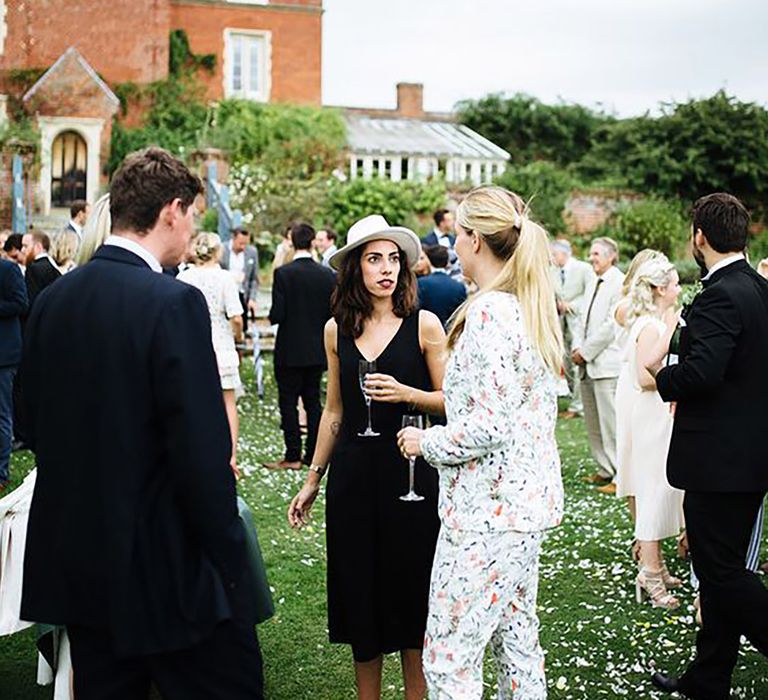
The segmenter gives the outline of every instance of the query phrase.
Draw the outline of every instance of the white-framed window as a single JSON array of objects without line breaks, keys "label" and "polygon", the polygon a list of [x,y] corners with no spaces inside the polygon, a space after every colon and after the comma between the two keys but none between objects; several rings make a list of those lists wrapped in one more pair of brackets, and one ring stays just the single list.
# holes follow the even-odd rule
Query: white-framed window
[{"label": "white-framed window", "polygon": [[224,35],[224,93],[227,98],[236,97],[265,102],[269,100],[271,87],[271,32],[254,30],[226,29]]}]

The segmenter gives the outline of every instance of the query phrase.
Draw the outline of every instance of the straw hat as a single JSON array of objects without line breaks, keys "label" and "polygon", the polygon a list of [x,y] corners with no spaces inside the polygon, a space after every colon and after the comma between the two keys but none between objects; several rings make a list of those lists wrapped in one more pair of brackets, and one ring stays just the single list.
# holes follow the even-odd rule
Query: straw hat
[{"label": "straw hat", "polygon": [[411,269],[417,263],[420,254],[421,244],[417,235],[408,228],[396,226],[390,226],[384,217],[380,215],[370,215],[354,223],[348,232],[346,244],[332,255],[329,261],[330,266],[335,270],[339,270],[345,257],[350,251],[376,240],[387,240],[393,242],[405,253],[408,265]]}]

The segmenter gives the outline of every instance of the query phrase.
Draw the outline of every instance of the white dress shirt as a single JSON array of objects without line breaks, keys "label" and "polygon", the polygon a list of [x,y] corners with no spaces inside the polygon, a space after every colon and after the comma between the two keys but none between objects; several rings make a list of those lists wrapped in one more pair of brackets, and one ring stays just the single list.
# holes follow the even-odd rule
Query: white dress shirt
[{"label": "white dress shirt", "polygon": [[706,276],[702,278],[702,281],[705,281],[711,278],[712,275],[719,270],[731,264],[740,260],[746,259],[743,253],[736,253],[726,258],[725,258],[714,265],[708,272]]},{"label": "white dress shirt", "polygon": [[132,240],[122,236],[111,235],[105,240],[104,245],[110,245],[118,247],[133,253],[142,259],[154,272],[162,273],[162,266],[152,253],[138,243]]}]

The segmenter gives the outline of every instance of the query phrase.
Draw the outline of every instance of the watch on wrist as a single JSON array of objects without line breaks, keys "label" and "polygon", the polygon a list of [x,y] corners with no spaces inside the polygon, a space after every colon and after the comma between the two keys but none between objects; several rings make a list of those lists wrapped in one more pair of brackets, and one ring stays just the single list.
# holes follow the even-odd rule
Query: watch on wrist
[{"label": "watch on wrist", "polygon": [[309,466],[309,470],[314,472],[316,473],[321,477],[325,474],[326,470],[325,466],[318,465],[316,464],[312,464]]}]

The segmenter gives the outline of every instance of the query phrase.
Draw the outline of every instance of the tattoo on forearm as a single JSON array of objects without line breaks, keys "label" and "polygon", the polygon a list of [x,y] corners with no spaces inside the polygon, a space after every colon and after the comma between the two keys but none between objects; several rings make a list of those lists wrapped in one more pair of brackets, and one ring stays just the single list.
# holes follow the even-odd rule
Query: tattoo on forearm
[{"label": "tattoo on forearm", "polygon": [[342,423],[339,421],[334,421],[331,425],[330,429],[333,436],[336,437],[339,435],[341,429]]}]

